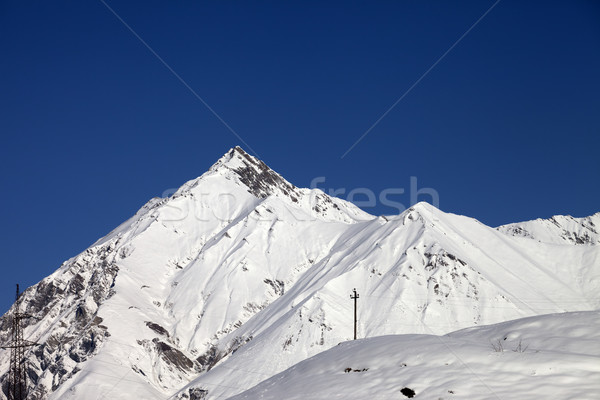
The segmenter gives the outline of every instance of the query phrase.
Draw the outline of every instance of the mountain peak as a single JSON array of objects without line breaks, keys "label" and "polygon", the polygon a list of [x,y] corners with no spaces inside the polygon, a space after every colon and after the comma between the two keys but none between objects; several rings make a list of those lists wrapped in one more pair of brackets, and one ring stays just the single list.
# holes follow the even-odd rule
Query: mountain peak
[{"label": "mountain peak", "polygon": [[404,220],[408,220],[413,221],[417,220],[432,222],[439,219],[440,210],[439,210],[434,206],[426,202],[421,201],[413,205],[398,216],[400,218],[404,218]]},{"label": "mountain peak", "polygon": [[256,158],[250,155],[246,152],[239,146],[235,146],[235,147],[228,150],[209,170],[218,170],[224,167],[228,169],[234,168],[239,165],[240,161],[246,160],[253,164],[258,164],[262,162]]},{"label": "mountain peak", "polygon": [[[557,218],[523,227],[540,241],[513,239],[470,218],[445,213],[426,203],[418,203],[396,217],[376,219],[345,200],[334,198],[317,189],[297,189],[255,157],[238,147],[230,149],[207,173],[187,183],[170,198],[152,200],[134,216],[85,251],[64,263],[55,273],[23,293],[23,310],[34,317],[23,320],[24,336],[40,343],[40,351],[26,353],[31,393],[39,400],[96,398],[100,387],[115,400],[137,397],[149,400],[178,398],[214,400],[231,397],[305,359],[351,338],[351,322],[347,317],[349,288],[358,288],[362,304],[358,335],[363,338],[394,334],[417,333],[440,334],[462,328],[550,312],[595,310],[599,309],[600,246],[556,246],[565,238],[582,239],[600,230],[600,220]],[[350,373],[378,370],[378,365],[350,364],[335,358],[332,374],[344,379],[343,368],[355,368]],[[496,329],[479,344],[510,336],[507,341],[521,341],[521,329]],[[0,387],[6,387],[10,365],[10,352],[0,352]],[[0,344],[10,342],[11,317],[9,313],[0,319]],[[398,362],[388,368],[396,377]],[[111,366],[111,376],[104,374],[107,361]],[[113,376],[127,376],[127,380],[114,382]],[[489,349],[480,356],[489,358]]]},{"label": "mountain peak", "polygon": [[280,175],[271,169],[262,161],[246,152],[241,147],[237,146],[231,149],[214,164],[209,171],[217,172],[222,171],[226,173],[230,171],[234,173],[237,179],[247,187],[249,192],[258,198],[265,198],[277,192],[280,192],[289,197],[294,201],[297,201],[298,194],[295,186],[287,181]]}]

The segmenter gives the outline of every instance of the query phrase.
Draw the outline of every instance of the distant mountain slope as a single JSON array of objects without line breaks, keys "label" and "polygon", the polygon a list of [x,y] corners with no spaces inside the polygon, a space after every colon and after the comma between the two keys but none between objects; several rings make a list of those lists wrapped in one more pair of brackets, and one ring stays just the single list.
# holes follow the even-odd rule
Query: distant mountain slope
[{"label": "distant mountain slope", "polygon": [[584,244],[600,244],[600,211],[592,216],[581,218],[576,218],[569,216],[554,216],[549,219],[539,219],[524,222],[505,225],[498,227],[498,230],[511,235],[525,237],[547,243],[552,243],[559,244],[568,243],[581,245]]},{"label": "distant mountain slope", "polygon": [[[599,246],[548,245],[517,237],[513,238],[470,218],[444,213],[425,203],[419,203],[397,217],[374,220],[353,225],[332,248],[329,256],[316,264],[289,290],[276,301],[235,331],[235,335],[254,338],[249,343],[205,374],[201,375],[181,391],[182,395],[191,390],[204,390],[208,400],[231,396],[236,390],[225,386],[228,381],[246,388],[304,359],[352,338],[352,303],[348,297],[353,286],[359,290],[359,337],[367,337],[404,333],[443,334],[462,327],[499,322],[525,316],[574,310],[595,310],[600,306],[598,291],[600,281]],[[261,371],[251,375],[246,371]]]},{"label": "distant mountain slope", "polygon": [[404,335],[384,336],[343,343],[302,362],[268,379],[249,390],[229,400],[296,400],[329,400],[333,398],[358,399],[407,399],[414,395],[414,399],[467,399],[471,400],[508,399],[530,400],[547,399],[594,399],[600,391],[600,314],[596,312],[580,312],[531,317],[494,325],[467,329],[444,336],[418,335]]},{"label": "distant mountain slope", "polygon": [[[36,317],[26,321],[25,337],[42,344],[28,353],[31,399],[130,399],[133,395],[145,399],[163,400],[168,397],[218,399],[237,394],[303,360],[351,338],[353,309],[349,294],[354,287],[359,291],[359,337],[409,333],[443,334],[467,327],[554,312],[593,310],[600,308],[600,246],[593,243],[580,247],[562,239],[550,240],[556,231],[545,233],[543,225],[535,229],[536,235],[548,235],[549,240],[538,241],[490,228],[471,218],[445,213],[423,202],[394,217],[373,217],[348,202],[326,195],[323,191],[298,188],[238,147],[230,150],[203,175],[184,184],[171,198],[152,199],[132,217],[82,253],[64,263],[57,271],[23,293],[24,310]],[[0,319],[0,343],[9,342],[11,310]],[[6,388],[9,351],[0,351],[0,380]]]}]

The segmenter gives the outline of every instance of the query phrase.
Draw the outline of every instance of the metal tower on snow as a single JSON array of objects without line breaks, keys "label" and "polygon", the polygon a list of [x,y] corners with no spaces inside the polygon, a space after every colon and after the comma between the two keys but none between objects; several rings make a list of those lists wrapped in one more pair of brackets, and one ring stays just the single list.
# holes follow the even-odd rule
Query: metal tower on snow
[{"label": "metal tower on snow", "polygon": [[26,348],[38,345],[36,343],[23,339],[23,333],[20,320],[32,317],[33,316],[20,312],[20,297],[19,286],[17,283],[16,295],[16,299],[14,311],[12,318],[12,340],[8,345],[2,346],[2,348],[11,349],[10,366],[9,376],[8,395],[8,400],[25,400],[27,397],[27,389],[26,364],[24,355]]},{"label": "metal tower on snow", "polygon": [[350,295],[350,298],[354,300],[354,340],[358,339],[357,338],[357,299],[359,298],[359,294],[357,292],[355,288],[353,290],[353,294]]}]

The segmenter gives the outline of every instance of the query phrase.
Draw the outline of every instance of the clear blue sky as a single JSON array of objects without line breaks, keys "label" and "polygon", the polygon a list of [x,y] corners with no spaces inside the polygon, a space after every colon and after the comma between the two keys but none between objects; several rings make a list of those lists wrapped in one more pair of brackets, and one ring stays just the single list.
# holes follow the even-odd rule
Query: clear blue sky
[{"label": "clear blue sky", "polygon": [[[496,1],[448,1],[316,2],[174,2],[105,0],[108,5],[188,84],[188,88],[100,1],[0,1],[0,89],[2,260],[0,313],[6,310],[14,298],[14,283],[32,286],[138,210],[147,200],[202,174],[229,148],[240,144],[296,185],[306,187],[319,175],[327,180],[319,186],[325,190],[367,188],[377,194],[387,188],[404,188],[407,192],[393,199],[408,206],[410,177],[416,176],[419,186],[437,190],[442,210],[471,216],[491,226],[563,213],[581,217],[600,211],[600,1],[500,1],[345,157],[341,157]],[[189,89],[193,89],[243,140],[238,139]],[[380,204],[366,211],[378,214],[394,212]]]}]

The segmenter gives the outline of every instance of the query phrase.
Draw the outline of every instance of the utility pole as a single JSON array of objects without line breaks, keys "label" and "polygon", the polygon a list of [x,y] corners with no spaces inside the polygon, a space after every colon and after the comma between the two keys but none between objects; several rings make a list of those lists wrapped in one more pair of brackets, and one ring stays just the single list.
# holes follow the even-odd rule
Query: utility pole
[{"label": "utility pole", "polygon": [[20,297],[19,286],[17,283],[16,288],[16,299],[13,316],[12,325],[12,340],[7,346],[0,346],[5,349],[11,348],[8,393],[8,400],[26,400],[27,396],[27,381],[25,359],[24,355],[26,348],[37,345],[37,343],[31,342],[23,339],[23,333],[21,325],[21,320],[32,316],[20,312]]},{"label": "utility pole", "polygon": [[357,338],[357,299],[359,298],[359,294],[357,293],[355,287],[353,290],[353,294],[350,295],[350,298],[354,300],[354,340],[358,339]]}]

